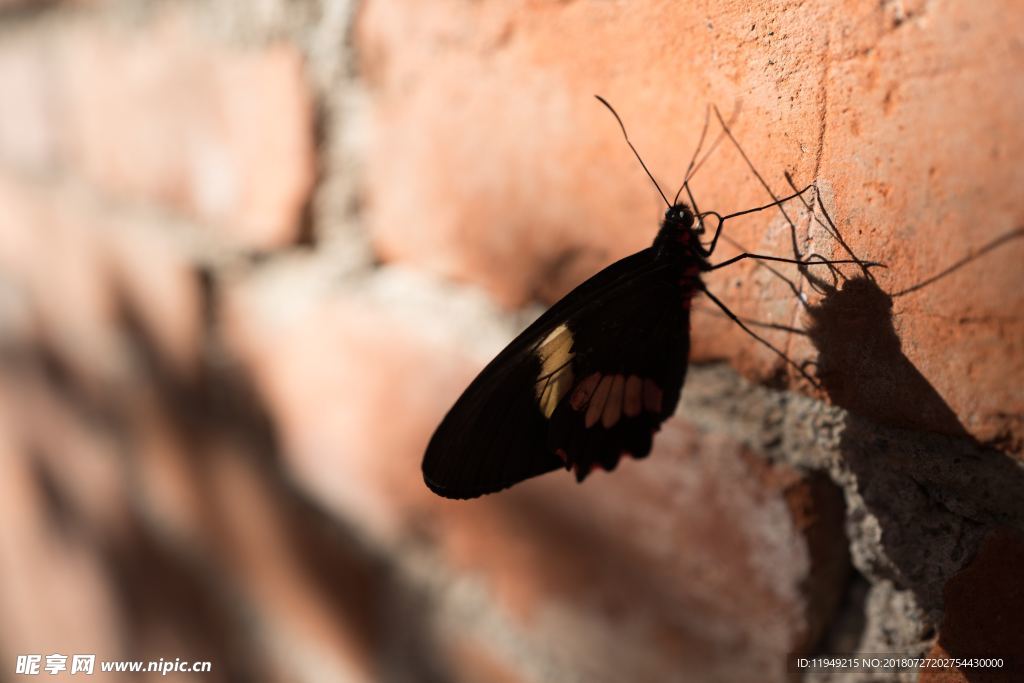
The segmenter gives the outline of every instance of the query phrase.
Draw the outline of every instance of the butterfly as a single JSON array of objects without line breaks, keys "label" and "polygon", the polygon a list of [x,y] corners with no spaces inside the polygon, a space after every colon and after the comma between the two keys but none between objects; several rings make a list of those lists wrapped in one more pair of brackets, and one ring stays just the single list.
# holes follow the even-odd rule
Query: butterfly
[{"label": "butterfly", "polygon": [[[792,363],[784,354],[751,330],[705,287],[701,274],[750,258],[807,265],[863,262],[847,260],[803,260],[744,253],[717,264],[709,263],[724,224],[729,218],[766,209],[798,196],[812,186],[764,206],[727,215],[698,211],[687,183],[695,168],[696,152],[675,199],[670,203],[630,141],[621,118],[604,98],[595,96],[616,118],[628,144],[668,207],[652,245],[605,268],[568,293],[521,333],[480,372],[444,417],[428,444],[422,464],[423,480],[432,491],[446,498],[465,499],[499,491],[529,478],[562,468],[572,471],[580,483],[595,469],[613,470],[624,455],[642,459],[650,453],[655,433],[676,410],[688,366],[691,303],[702,292],[747,332]],[[714,216],[718,224],[708,247],[701,243],[706,218]],[[677,200],[685,188],[691,204]]]}]

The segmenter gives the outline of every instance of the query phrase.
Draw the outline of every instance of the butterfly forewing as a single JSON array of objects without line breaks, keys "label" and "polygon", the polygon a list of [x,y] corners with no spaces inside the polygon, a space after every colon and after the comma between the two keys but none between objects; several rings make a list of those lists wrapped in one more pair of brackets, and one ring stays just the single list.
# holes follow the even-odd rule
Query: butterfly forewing
[{"label": "butterfly forewing", "polygon": [[649,454],[652,434],[674,410],[685,374],[688,351],[688,308],[682,304],[674,268],[657,260],[651,248],[613,264],[573,290],[507,346],[470,385],[443,420],[431,440],[422,464],[425,481],[434,492],[447,497],[467,498],[497,491],[531,477],[562,467],[572,467],[580,480],[595,466],[611,469],[625,452],[639,458]]}]

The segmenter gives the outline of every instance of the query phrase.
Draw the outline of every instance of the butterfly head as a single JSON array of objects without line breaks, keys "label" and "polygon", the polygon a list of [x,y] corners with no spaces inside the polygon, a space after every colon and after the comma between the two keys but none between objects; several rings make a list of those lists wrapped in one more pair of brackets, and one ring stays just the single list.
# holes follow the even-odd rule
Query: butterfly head
[{"label": "butterfly head", "polygon": [[695,228],[695,216],[690,206],[685,203],[680,202],[672,205],[666,211],[662,226],[659,233],[660,237],[659,242],[667,242],[682,245],[688,245],[696,241],[695,234],[699,234],[699,228]]},{"label": "butterfly head", "polygon": [[664,225],[672,229],[688,233],[693,229],[694,223],[694,214],[688,205],[684,203],[678,203],[668,208],[666,212],[664,220]]},{"label": "butterfly head", "polygon": [[667,209],[660,229],[652,245],[659,255],[702,254],[700,239],[702,231],[702,225],[688,204],[678,201]]}]

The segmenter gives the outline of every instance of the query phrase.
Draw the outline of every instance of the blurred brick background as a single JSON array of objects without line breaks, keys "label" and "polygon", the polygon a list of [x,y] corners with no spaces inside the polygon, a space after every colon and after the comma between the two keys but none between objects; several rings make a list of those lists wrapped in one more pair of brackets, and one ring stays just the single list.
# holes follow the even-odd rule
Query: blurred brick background
[{"label": "blurred brick background", "polygon": [[[1021,656],[1015,673],[952,672],[920,680],[1021,680],[1024,675],[1024,271],[1023,7],[1018,3],[897,2],[722,3],[701,8],[658,2],[287,0],[0,0],[0,679],[13,681],[17,654],[94,653],[101,659],[211,660],[212,673],[174,675],[199,681],[780,681],[796,679],[786,654],[863,653]],[[438,500],[421,483],[418,463],[432,430],[468,380],[533,315],[584,277],[651,241],[663,208],[594,92],[614,102],[656,178],[673,192],[696,143],[708,103],[720,107],[742,149],[723,139],[693,181],[699,205],[725,213],[751,207],[814,180],[821,198],[730,221],[719,258],[747,251],[881,260],[887,269],[802,272],[743,263],[707,278],[714,291],[822,381],[816,389],[702,302],[694,313],[694,361],[678,415],[664,427],[651,458],[577,484],[559,472],[477,502]],[[875,673],[858,680],[918,680],[918,674]]]}]

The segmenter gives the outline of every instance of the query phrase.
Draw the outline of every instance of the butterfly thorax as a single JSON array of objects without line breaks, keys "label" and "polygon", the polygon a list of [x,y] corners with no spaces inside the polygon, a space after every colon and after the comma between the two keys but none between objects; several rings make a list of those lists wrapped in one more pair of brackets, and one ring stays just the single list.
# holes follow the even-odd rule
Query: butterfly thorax
[{"label": "butterfly thorax", "polygon": [[709,269],[695,224],[694,214],[687,204],[679,203],[668,209],[660,229],[652,245],[659,260],[669,261],[677,266],[680,285],[690,284],[694,290],[698,286],[701,272]]}]

